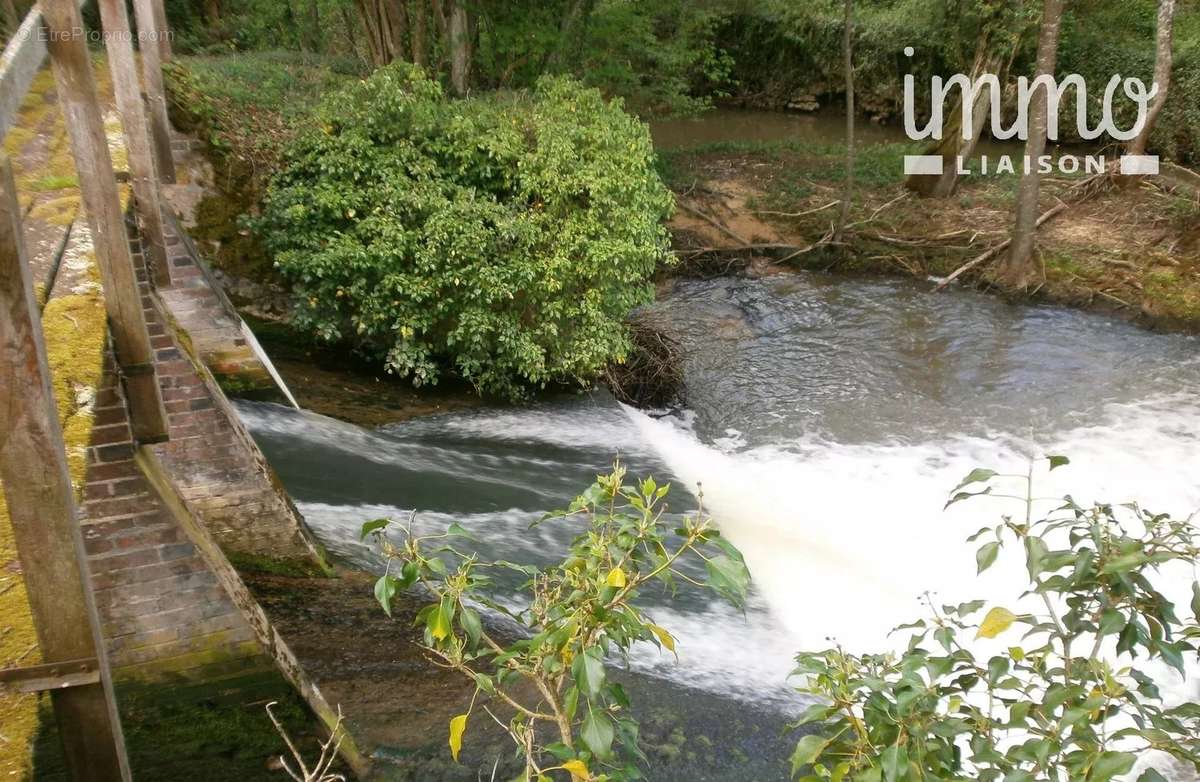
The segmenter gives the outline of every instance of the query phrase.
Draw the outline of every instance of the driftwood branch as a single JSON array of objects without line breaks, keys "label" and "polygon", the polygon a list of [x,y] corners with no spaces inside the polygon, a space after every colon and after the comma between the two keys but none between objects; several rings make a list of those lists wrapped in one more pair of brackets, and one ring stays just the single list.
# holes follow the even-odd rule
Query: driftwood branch
[{"label": "driftwood branch", "polygon": [[[937,285],[934,290],[939,292],[960,276],[970,270],[992,259],[1011,245],[1013,239],[1009,238],[993,246],[978,256],[959,267]],[[1049,220],[1067,209],[1071,205],[1065,202],[1061,202],[1044,213],[1037,219],[1035,227],[1039,227]]]},{"label": "driftwood branch", "polygon": [[755,214],[771,215],[792,218],[801,217],[820,212],[840,204],[840,200],[834,200],[819,207],[798,212],[785,212],[766,210],[755,210]]},{"label": "driftwood branch", "polygon": [[679,207],[693,215],[703,220],[747,248],[751,243],[699,208],[693,207],[680,202]]},{"label": "driftwood branch", "polygon": [[[1070,201],[1061,201],[1038,217],[1034,226],[1035,230],[1073,205],[1078,204],[1098,193],[1111,178],[1110,174],[1102,173],[1087,178],[1073,187],[1071,191],[1082,194]],[[1012,238],[1000,242],[956,269],[933,289],[939,291],[945,288],[952,282],[966,272],[993,259],[1011,245]]]}]

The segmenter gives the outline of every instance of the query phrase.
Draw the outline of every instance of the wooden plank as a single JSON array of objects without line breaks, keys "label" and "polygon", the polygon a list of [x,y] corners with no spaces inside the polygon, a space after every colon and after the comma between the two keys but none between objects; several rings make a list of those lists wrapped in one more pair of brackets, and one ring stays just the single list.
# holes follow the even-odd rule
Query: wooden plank
[{"label": "wooden plank", "polygon": [[10,163],[0,157],[0,464],[0,474],[36,631],[44,660],[52,664],[96,658],[101,673],[99,682],[54,691],[52,699],[69,769],[74,779],[129,780],[130,775],[80,529],[52,387],[42,329],[20,227],[20,211]]},{"label": "wooden plank", "polygon": [[156,169],[147,126],[145,105],[141,97],[133,52],[129,20],[124,0],[98,0],[115,95],[122,122],[143,244],[156,284],[160,287],[169,287],[171,282]]},{"label": "wooden plank", "polygon": [[134,438],[141,442],[160,442],[168,438],[168,421],[162,400],[144,315],[142,298],[132,261],[121,204],[99,106],[90,57],[83,36],[83,22],[74,0],[44,0],[42,6],[47,28],[47,45],[56,77],[57,90],[71,144],[84,205],[101,274],[116,356],[124,378]]},{"label": "wooden plank", "polygon": [[170,128],[162,72],[162,62],[170,59],[170,53],[166,23],[160,0],[134,0],[133,4],[140,40],[139,50],[141,54],[146,101],[149,109],[151,135],[154,143],[160,179],[165,183],[177,182],[171,147]]},{"label": "wooden plank", "polygon": [[60,689],[100,683],[99,661],[94,657],[82,660],[74,660],[61,663],[49,663],[19,668],[10,668],[0,669],[0,682],[13,686],[20,692],[29,693]]}]

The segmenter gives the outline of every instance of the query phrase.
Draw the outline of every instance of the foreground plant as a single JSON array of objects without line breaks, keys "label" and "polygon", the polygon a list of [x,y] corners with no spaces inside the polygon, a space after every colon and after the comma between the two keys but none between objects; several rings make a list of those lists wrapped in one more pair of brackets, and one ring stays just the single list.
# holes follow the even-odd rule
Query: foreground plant
[{"label": "foreground plant", "polygon": [[[505,726],[525,761],[524,780],[543,782],[557,772],[577,780],[621,780],[642,778],[637,762],[646,760],[638,746],[638,723],[629,714],[629,700],[622,686],[607,676],[612,656],[625,656],[637,641],[647,641],[674,653],[676,639],[635,604],[639,593],[656,582],[672,592],[680,582],[712,590],[741,606],[750,580],[742,556],[698,510],[672,531],[665,518],[667,487],[646,479],[635,485],[624,484],[625,470],[618,464],[610,474],[601,477],[566,509],[541,521],[577,519],[585,524],[561,563],[545,568],[503,562],[485,562],[451,543],[468,536],[457,524],[440,535],[416,536],[410,528],[382,519],[363,524],[362,537],[374,535],[389,564],[374,592],[388,614],[397,592],[419,585],[431,600],[417,615],[427,649],[444,665],[473,680],[476,688],[466,712],[450,720],[449,748],[457,761],[467,724],[483,694],[512,713]],[[519,574],[528,607],[513,612],[499,601],[494,578],[507,571]],[[519,640],[509,641],[484,627],[480,607],[508,616],[520,626]],[[689,559],[702,566],[689,574],[682,569]],[[398,544],[386,535],[393,528],[401,532]]]},{"label": "foreground plant", "polygon": [[[1028,574],[1028,593],[1039,607],[1035,613],[1016,613],[978,601],[938,608],[929,598],[930,618],[897,629],[913,631],[904,654],[857,655],[838,648],[799,655],[797,673],[807,678],[802,691],[821,697],[798,721],[815,731],[800,740],[793,757],[793,773],[812,779],[896,782],[902,780],[1104,781],[1130,772],[1141,754],[1155,749],[1200,772],[1200,704],[1167,707],[1145,664],[1156,659],[1184,675],[1186,659],[1194,659],[1200,631],[1200,584],[1192,583],[1191,621],[1182,621],[1161,588],[1163,566],[1194,567],[1200,548],[1200,534],[1192,523],[1145,511],[1135,504],[1081,506],[1068,497],[1039,519],[1031,471],[1020,477],[975,469],[956,489],[949,504],[983,495],[1017,500],[1024,512],[978,532],[971,540],[983,542],[975,555],[980,574],[1006,552],[1023,551]],[[971,649],[972,639],[998,637],[1006,632],[1013,637],[1007,652],[982,660]],[[998,479],[1023,481],[1024,496],[1000,494]],[[1142,782],[1157,782],[1165,777],[1151,769],[1137,777]],[[1068,463],[1064,457],[1048,457],[1050,470]]]}]

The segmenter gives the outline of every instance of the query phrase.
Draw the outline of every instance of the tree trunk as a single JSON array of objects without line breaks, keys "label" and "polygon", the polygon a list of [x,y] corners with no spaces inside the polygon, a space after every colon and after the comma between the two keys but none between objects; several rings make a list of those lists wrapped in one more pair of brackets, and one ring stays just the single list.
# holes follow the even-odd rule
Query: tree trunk
[{"label": "tree trunk", "polygon": [[840,244],[848,220],[854,189],[855,135],[855,110],[852,56],[852,39],[853,11],[852,0],[845,0],[844,5],[843,56],[846,100],[846,167],[844,188],[838,220],[833,236],[833,244]]},{"label": "tree trunk", "polygon": [[315,52],[320,52],[322,48],[322,38],[321,21],[318,0],[309,0],[308,7],[308,33],[306,43],[310,51]]},{"label": "tree trunk", "polygon": [[1158,88],[1158,92],[1149,107],[1146,122],[1140,132],[1128,145],[1128,154],[1135,155],[1145,154],[1150,136],[1167,97],[1173,63],[1173,23],[1175,11],[1175,0],[1160,0],[1157,19],[1156,57],[1153,81]]},{"label": "tree trunk", "polygon": [[342,20],[342,26],[348,48],[360,62],[367,62],[363,57],[359,43],[362,36],[358,36],[357,32],[360,27],[353,13],[347,5],[342,5],[339,9]]},{"label": "tree trunk", "polygon": [[390,54],[388,44],[388,32],[385,27],[386,19],[379,14],[382,9],[379,5],[380,0],[356,0],[355,5],[358,6],[359,14],[367,42],[367,52],[371,54],[371,65],[378,68],[388,65]]},{"label": "tree trunk", "polygon": [[428,35],[428,15],[427,0],[414,0],[409,4],[411,27],[411,39],[412,61],[421,68],[427,69],[429,62]]},{"label": "tree trunk", "polygon": [[[998,278],[1002,284],[1016,290],[1024,290],[1035,275],[1034,255],[1040,179],[1038,160],[1045,152],[1047,138],[1049,93],[1045,85],[1041,84],[1032,92],[1029,109],[1029,132],[1026,144],[1025,163],[1018,191],[1012,242],[1007,256],[999,271]],[[1043,13],[1037,52],[1036,76],[1054,76],[1064,0],[1044,0]]]},{"label": "tree trunk", "polygon": [[451,86],[457,96],[465,96],[468,90],[472,55],[472,43],[471,22],[466,8],[462,0],[452,0],[449,8],[448,19],[447,40],[450,56]]},{"label": "tree trunk", "polygon": [[205,0],[203,5],[205,21],[207,25],[217,31],[221,24],[222,15],[221,0]]},{"label": "tree trunk", "polygon": [[571,56],[580,51],[585,35],[587,23],[595,6],[595,0],[574,0],[570,4],[561,24],[559,41],[547,64],[550,69],[556,71],[563,69]]},{"label": "tree trunk", "polygon": [[[944,132],[942,139],[924,151],[925,155],[938,155],[942,157],[942,175],[913,174],[906,178],[905,187],[922,197],[948,198],[955,192],[958,181],[958,158],[969,159],[976,148],[989,114],[991,91],[990,87],[976,94],[972,103],[971,126],[968,139],[962,137],[962,103],[965,96],[961,96],[950,116],[951,120]],[[972,83],[982,74],[989,73],[996,75],[998,83],[1004,84],[1006,76],[1005,58],[1002,53],[994,52],[988,53],[988,38],[985,34],[979,39],[970,76]]]}]

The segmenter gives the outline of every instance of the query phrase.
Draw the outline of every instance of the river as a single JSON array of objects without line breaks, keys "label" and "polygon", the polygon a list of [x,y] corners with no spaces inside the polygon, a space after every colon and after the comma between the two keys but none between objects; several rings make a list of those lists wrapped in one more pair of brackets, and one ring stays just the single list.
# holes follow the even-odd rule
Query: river
[{"label": "river", "polygon": [[[559,523],[527,528],[547,510],[560,508],[619,456],[634,473],[672,481],[674,510],[690,509],[699,484],[707,511],[745,555],[755,582],[746,613],[686,590],[676,600],[650,597],[650,614],[678,638],[679,661],[648,646],[634,655],[630,666],[647,679],[763,714],[793,714],[798,702],[787,679],[796,650],[824,648],[831,637],[857,650],[885,648],[888,628],[921,615],[918,596],[929,589],[945,603],[983,597],[1007,605],[1024,589],[1020,569],[998,567],[979,580],[967,536],[1012,509],[990,499],[941,510],[950,489],[975,466],[1023,471],[1029,455],[1066,454],[1072,465],[1039,477],[1039,494],[1119,501],[1137,499],[1149,508],[1186,516],[1200,508],[1196,465],[1200,450],[1200,341],[1192,337],[1151,333],[1103,315],[1043,306],[1015,306],[973,291],[934,292],[921,281],[837,278],[808,273],[677,281],[649,313],[670,325],[684,343],[687,404],[673,410],[645,412],[623,406],[601,391],[522,407],[491,408],[420,419],[372,430],[273,405],[240,403],[239,410],[323,544],[345,561],[377,570],[378,558],[357,540],[362,520],[417,510],[418,528],[434,530],[456,520],[478,536],[486,556],[545,563],[561,552],[572,531]],[[1172,697],[1200,698],[1195,680],[1183,685],[1176,677]],[[729,780],[765,778],[759,769],[710,777]],[[788,741],[780,738],[771,752],[786,754]]]}]

